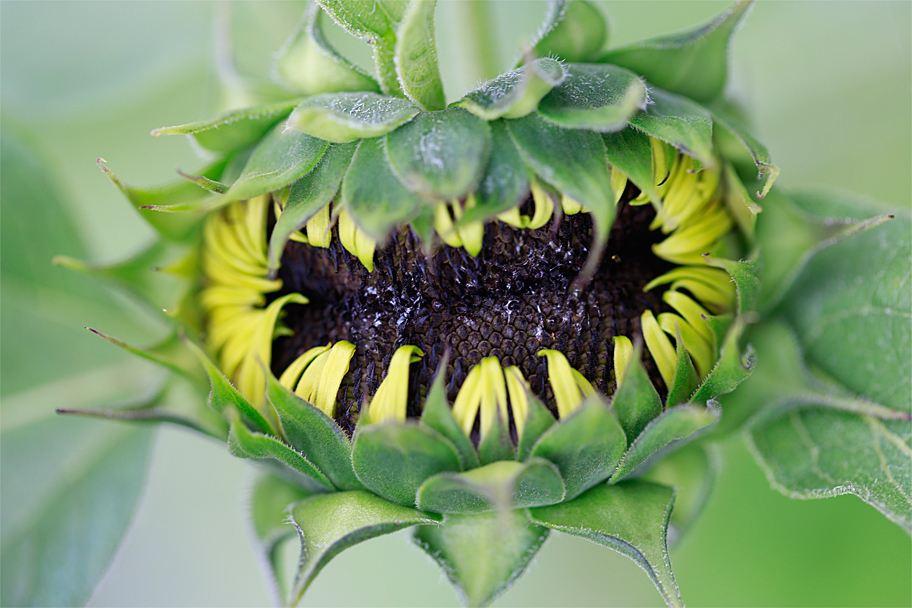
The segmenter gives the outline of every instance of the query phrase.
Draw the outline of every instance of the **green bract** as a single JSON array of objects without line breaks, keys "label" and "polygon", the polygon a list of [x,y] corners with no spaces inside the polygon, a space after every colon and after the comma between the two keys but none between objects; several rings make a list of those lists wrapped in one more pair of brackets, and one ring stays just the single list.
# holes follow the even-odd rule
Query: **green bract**
[{"label": "green bract", "polygon": [[[852,491],[909,529],[909,475],[899,471],[887,481],[861,476],[840,464],[841,443],[822,419],[836,416],[850,434],[882,447],[880,459],[901,464],[910,452],[908,381],[898,397],[828,355],[830,339],[814,316],[784,297],[814,252],[884,220],[823,221],[811,195],[794,194],[795,208],[771,187],[778,172],[765,149],[728,112],[723,98],[730,38],[751,6],[741,1],[704,28],[606,51],[606,26],[597,9],[586,1],[556,2],[523,64],[447,105],[437,65],[433,2],[324,0],[312,6],[278,58],[277,71],[291,99],[228,113],[216,119],[156,130],[153,134],[186,134],[220,160],[187,181],[150,191],[127,186],[102,167],[162,238],[137,260],[99,268],[66,258],[60,262],[114,281],[174,318],[174,330],[164,342],[145,349],[101,336],[188,378],[210,407],[179,414],[156,408],[84,413],[117,418],[178,422],[224,440],[233,455],[259,461],[266,471],[251,495],[254,530],[274,568],[280,541],[298,531],[303,557],[285,596],[294,605],[331,557],[358,542],[415,525],[414,539],[441,567],[469,605],[489,604],[521,574],[552,530],[584,537],[627,555],[648,573],[668,606],[682,605],[665,544],[670,524],[680,531],[693,521],[712,473],[706,453],[694,441],[749,421],[751,441],[777,485],[805,496]],[[578,271],[560,299],[573,302],[600,284],[605,252],[633,207],[651,213],[649,229],[663,238],[649,249],[663,268],[641,291],[654,293],[656,306],[624,320],[633,330],[614,329],[610,341],[597,334],[579,364],[602,356],[600,378],[587,378],[540,335],[531,354],[549,378],[532,389],[528,370],[478,350],[465,360],[406,341],[382,354],[381,383],[343,412],[341,401],[362,346],[339,338],[311,348],[297,347],[290,362],[276,362],[275,340],[300,332],[282,320],[317,296],[283,291],[282,269],[288,245],[327,249],[337,239],[349,272],[395,272],[380,256],[405,242],[402,271],[417,276],[418,258],[440,251],[477,259],[492,225],[515,231],[543,231],[581,213],[591,226]],[[779,306],[824,371],[846,383],[819,382],[797,364],[770,382],[776,390],[726,398],[753,371],[754,349],[743,344],[751,323]],[[320,11],[373,47],[377,81],[335,52],[320,30]],[[807,449],[783,420],[800,418],[828,456],[812,474],[789,452]],[[756,339],[757,349],[801,360],[794,338],[773,320],[771,330]],[[820,311],[836,314],[847,303],[810,281],[800,286]],[[174,275],[185,288],[169,295],[149,282],[149,267]],[[825,320],[848,333],[868,331],[863,318]],[[437,362],[423,386],[416,380],[421,359]],[[879,294],[847,306],[880,306],[896,294]],[[756,223],[760,198],[772,222]],[[674,511],[677,484],[687,508]]]}]

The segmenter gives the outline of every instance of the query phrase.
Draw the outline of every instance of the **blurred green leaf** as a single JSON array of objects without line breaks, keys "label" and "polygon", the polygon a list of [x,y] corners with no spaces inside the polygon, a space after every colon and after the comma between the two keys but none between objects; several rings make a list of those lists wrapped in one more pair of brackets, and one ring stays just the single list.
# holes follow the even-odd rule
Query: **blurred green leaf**
[{"label": "blurred green leaf", "polygon": [[532,524],[518,509],[470,515],[448,515],[440,527],[422,526],[415,531],[414,541],[438,563],[447,577],[456,588],[464,604],[471,606],[486,606],[507,589],[523,572],[548,537],[548,529]]},{"label": "blurred green leaf", "polygon": [[446,106],[446,100],[438,66],[434,19],[436,7],[436,0],[412,0],[406,9],[398,28],[395,50],[395,63],[398,78],[403,94],[426,110],[440,110]]},{"label": "blurred green leaf", "polygon": [[534,46],[534,52],[541,57],[553,56],[567,61],[576,62],[588,61],[605,46],[607,38],[607,23],[595,4],[584,0],[556,1],[552,2],[540,35]]},{"label": "blurred green leaf", "polygon": [[684,606],[672,572],[666,544],[666,534],[674,500],[674,492],[671,488],[643,481],[635,481],[612,485],[597,486],[574,500],[551,506],[529,509],[533,522],[560,531],[582,537],[620,552],[635,561],[651,577],[668,606]]},{"label": "blurred green leaf", "polygon": [[51,418],[3,432],[1,441],[3,510],[0,567],[0,600],[4,606],[72,606],[84,604],[107,567],[126,531],[142,488],[153,435],[148,430],[95,421],[83,421],[70,418]]},{"label": "blurred green leaf", "polygon": [[387,501],[371,493],[362,491],[350,491],[314,496],[297,503],[291,507],[291,517],[298,531],[302,546],[300,562],[293,591],[288,605],[293,606],[297,604],[307,588],[319,572],[330,560],[342,551],[358,543],[415,525],[438,523],[432,516]]},{"label": "blurred green leaf", "polygon": [[729,49],[730,42],[739,25],[751,8],[753,0],[742,0],[708,23],[692,30],[644,41],[609,51],[600,57],[597,61],[624,66],[644,76],[652,84],[701,102],[708,102],[721,95],[727,80]]},{"label": "blurred green leaf", "polygon": [[542,58],[500,75],[470,92],[453,105],[464,108],[484,120],[492,121],[502,117],[511,118],[520,118],[535,110],[542,98],[565,79],[565,70],[559,62],[550,58]]}]

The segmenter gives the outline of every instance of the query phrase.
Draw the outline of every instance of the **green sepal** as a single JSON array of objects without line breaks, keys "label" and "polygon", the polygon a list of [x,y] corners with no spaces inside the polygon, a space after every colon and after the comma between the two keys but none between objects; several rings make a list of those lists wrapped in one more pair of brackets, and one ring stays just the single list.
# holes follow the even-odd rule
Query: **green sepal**
[{"label": "green sepal", "polygon": [[393,422],[377,425],[366,424],[363,420],[356,430],[352,451],[352,461],[356,475],[367,489],[391,501],[407,506],[415,506],[418,489],[429,477],[441,472],[462,470],[459,455],[451,442],[432,429],[412,422]]},{"label": "green sepal", "polygon": [[429,390],[424,403],[420,424],[429,427],[449,440],[458,453],[463,470],[468,470],[479,466],[480,462],[476,450],[455,419],[446,396],[443,370],[447,367],[448,358],[445,354],[438,367],[438,372]]},{"label": "green sepal", "polygon": [[459,199],[476,190],[480,179],[490,156],[491,138],[490,130],[486,122],[460,108],[450,108],[436,112],[422,112],[411,121],[385,136],[385,147],[390,166],[405,186],[415,193],[434,199],[449,201]]},{"label": "green sepal", "polygon": [[435,37],[434,18],[437,0],[414,0],[409,2],[398,28],[395,49],[395,63],[398,80],[402,91],[406,96],[424,109],[430,111],[443,109],[447,105],[438,65]]},{"label": "green sepal", "polygon": [[257,546],[265,562],[269,567],[269,575],[276,588],[276,597],[284,597],[289,593],[290,581],[282,581],[281,554],[282,543],[295,535],[295,528],[289,521],[289,507],[307,497],[311,494],[299,486],[271,474],[259,474],[248,496],[248,511]]},{"label": "green sepal", "polygon": [[90,275],[111,286],[130,295],[151,312],[173,314],[173,308],[185,286],[183,282],[159,270],[172,264],[182,255],[186,255],[186,249],[164,241],[156,240],[137,253],[123,260],[110,264],[91,264],[65,256],[54,256],[52,263]]},{"label": "green sepal", "polygon": [[343,57],[334,49],[324,34],[319,19],[321,8],[316,2],[310,1],[299,25],[279,52],[276,59],[275,70],[282,81],[306,95],[313,95],[329,92],[354,91],[370,91],[379,92],[380,88],[378,83],[360,68]]},{"label": "green sepal", "polygon": [[386,239],[393,226],[407,220],[414,215],[420,203],[419,197],[409,191],[398,179],[393,172],[384,152],[382,139],[376,138],[360,142],[342,183],[339,197],[350,213],[357,225],[375,239],[382,242]]},{"label": "green sepal", "polygon": [[463,604],[474,607],[487,606],[510,587],[521,575],[548,537],[549,530],[531,523],[521,511],[502,511],[489,513],[466,515],[446,515],[442,527],[420,526],[415,531],[413,539],[440,567],[455,588]]},{"label": "green sepal", "polygon": [[629,118],[637,111],[646,109],[647,93],[645,84],[636,74],[620,67],[602,64],[586,64],[577,63],[566,66],[567,75],[562,83],[541,100],[538,110],[546,119],[564,128],[583,129],[606,133],[618,131],[626,126]]},{"label": "green sepal", "polygon": [[276,430],[263,414],[243,396],[239,393],[203,350],[191,340],[185,340],[185,344],[195,355],[204,368],[209,378],[211,388],[208,401],[210,408],[219,414],[228,417],[230,409],[235,409],[243,420],[257,431],[268,434],[275,434]]},{"label": "green sepal", "polygon": [[463,108],[482,119],[488,121],[493,121],[500,118],[520,118],[534,111],[542,99],[555,87],[562,83],[566,75],[564,68],[558,61],[545,57],[534,61],[498,76],[470,92],[453,105]]},{"label": "green sepal", "polygon": [[227,438],[227,426],[222,418],[211,411],[194,408],[195,411],[189,414],[174,407],[173,401],[177,401],[186,408],[186,393],[169,400],[169,395],[174,389],[173,383],[166,381],[143,397],[127,402],[110,403],[89,408],[56,408],[56,414],[120,421],[139,424],[152,424],[163,423],[181,426],[223,441]]},{"label": "green sepal", "polygon": [[395,64],[396,27],[403,18],[409,2],[398,0],[373,0],[369,2],[359,2],[351,3],[344,0],[318,0],[328,15],[341,27],[349,33],[368,42],[373,48],[373,56],[381,90],[384,94],[402,96]]},{"label": "green sepal", "polygon": [[711,265],[722,269],[729,273],[735,285],[738,303],[738,314],[746,315],[758,310],[758,301],[761,296],[761,285],[759,275],[759,265],[755,259],[737,260],[730,260],[723,258],[715,258],[707,256],[707,263]]},{"label": "green sepal", "polygon": [[227,414],[230,419],[230,429],[228,439],[229,452],[236,457],[261,461],[272,468],[273,472],[301,485],[305,489],[312,492],[328,492],[334,489],[332,484],[320,470],[304,456],[275,437],[265,434],[251,432],[238,414],[232,410]]},{"label": "green sepal", "polygon": [[696,371],[691,358],[684,346],[679,332],[676,339],[676,359],[675,372],[668,390],[665,404],[666,408],[679,404],[688,402],[690,397],[699,386],[700,378]]},{"label": "green sepal", "polygon": [[199,367],[196,359],[187,349],[178,331],[172,331],[163,339],[147,347],[138,347],[91,328],[85,328],[108,342],[132,354],[157,364],[182,376],[195,384],[204,386],[208,385],[208,379]]},{"label": "green sepal", "polygon": [[716,445],[699,442],[694,444],[690,444],[660,460],[643,478],[643,480],[673,487],[675,491],[675,502],[668,529],[668,543],[672,545],[677,544],[697,520],[709,501],[721,469],[721,458],[720,451]]},{"label": "green sepal", "polygon": [[815,216],[801,210],[785,195],[777,191],[765,199],[763,218],[758,222],[756,236],[761,248],[760,256],[764,289],[759,300],[759,310],[769,311],[781,300],[810,259],[822,250],[840,241],[881,224],[893,217],[885,214],[863,220]]},{"label": "green sepal", "polygon": [[321,209],[332,201],[339,189],[343,176],[350,165],[356,148],[355,144],[343,145],[330,145],[313,170],[293,183],[290,188],[281,214],[277,220],[269,239],[268,258],[270,276],[276,276],[282,254],[291,235],[305,225],[307,221]]},{"label": "green sepal", "polygon": [[528,461],[537,440],[556,423],[554,416],[542,402],[530,390],[527,394],[529,409],[524,428],[520,431],[516,457],[518,461]]},{"label": "green sepal", "polygon": [[722,94],[727,79],[728,65],[728,51],[730,40],[752,5],[752,0],[741,0],[709,23],[692,30],[639,42],[631,45],[611,50],[601,56],[598,61],[624,66],[644,76],[650,82],[661,88],[689,97],[699,102],[709,102]]},{"label": "green sepal", "polygon": [[645,110],[634,113],[629,120],[630,124],[647,134],[670,144],[680,151],[695,158],[704,166],[713,167],[717,162],[713,155],[712,120],[708,110],[686,98],[653,87],[650,91],[650,101]]},{"label": "green sepal", "polygon": [[390,97],[371,92],[333,92],[309,97],[296,107],[289,118],[288,125],[292,128],[314,137],[336,143],[348,143],[364,138],[379,137],[392,131],[411,120],[419,113],[419,109],[410,100],[394,97]]},{"label": "green sepal", "polygon": [[320,410],[300,398],[278,382],[270,370],[266,372],[266,396],[276,411],[285,441],[321,470],[337,489],[344,490],[356,490],[364,488],[354,472],[351,460],[351,444],[340,427],[330,418]]},{"label": "green sepal", "polygon": [[[166,207],[176,204],[191,201],[199,201],[212,197],[211,193],[192,182],[184,180],[174,182],[165,186],[150,188],[137,188],[123,182],[99,158],[98,165],[124,195],[143,219],[165,239],[182,242],[188,241],[197,237],[201,229],[202,219],[205,215],[202,211],[179,214],[162,213],[150,208],[160,206]],[[220,177],[225,166],[225,160],[204,169],[199,175],[215,179]]]},{"label": "green sepal", "polygon": [[744,321],[739,317],[731,325],[721,345],[715,365],[689,400],[693,402],[701,403],[731,392],[752,373],[754,363],[754,350],[749,345],[742,355],[739,342],[744,328]]},{"label": "green sepal", "polygon": [[666,455],[709,431],[720,419],[722,412],[718,404],[712,400],[704,404],[681,404],[667,409],[650,423],[629,447],[622,462],[610,480],[614,484],[627,478],[636,477],[644,473],[656,462]]},{"label": "green sepal", "polygon": [[662,200],[656,188],[656,178],[653,174],[652,163],[652,146],[649,136],[643,132],[631,127],[627,127],[617,132],[604,134],[603,139],[605,143],[608,160],[612,167],[618,169],[657,205],[662,205]]},{"label": "green sepal", "polygon": [[462,473],[442,473],[429,478],[420,487],[417,494],[417,504],[420,509],[441,513],[479,513],[491,511],[507,511],[511,509],[552,504],[562,501],[566,494],[565,487],[557,466],[544,459],[534,458],[525,464],[509,460],[496,461]]},{"label": "green sepal", "polygon": [[295,181],[313,169],[328,148],[329,143],[287,127],[284,122],[276,126],[261,139],[252,153],[243,171],[219,203],[224,204],[245,199],[279,189]]},{"label": "green sepal", "polygon": [[630,558],[648,574],[669,606],[684,606],[672,571],[667,549],[667,529],[674,502],[674,491],[668,487],[643,481],[633,481],[611,486],[605,485],[597,486],[574,500],[551,506],[529,509],[532,522],[604,545]]},{"label": "green sepal", "polygon": [[634,348],[627,368],[623,375],[623,379],[614,394],[611,405],[625,433],[628,444],[632,443],[641,433],[652,420],[662,412],[662,401],[642,362],[642,340],[636,340],[633,344]]},{"label": "green sepal", "polygon": [[745,237],[749,247],[755,243],[757,215],[763,210],[753,199],[745,187],[733,164],[727,161],[723,163],[723,178],[725,186],[723,198],[730,214]]},{"label": "green sepal", "polygon": [[531,175],[508,132],[504,121],[500,120],[490,123],[493,149],[475,195],[476,206],[465,209],[460,225],[475,221],[486,221],[499,213],[520,205],[529,195],[531,184]]},{"label": "green sepal", "polygon": [[434,516],[392,503],[365,491],[351,491],[312,496],[292,505],[290,509],[291,520],[297,530],[301,543],[301,558],[292,592],[287,605],[295,606],[323,567],[334,557],[344,550],[364,541],[416,525],[438,524]]},{"label": "green sepal", "polygon": [[618,421],[601,398],[591,398],[586,401],[569,417],[560,421],[543,434],[532,450],[531,458],[542,458],[555,464],[558,468],[566,489],[565,500],[570,500],[597,484],[609,478],[618,466],[627,448],[627,442],[624,431]]},{"label": "green sepal", "polygon": [[583,0],[559,1],[550,3],[549,10],[539,36],[533,47],[536,55],[540,57],[554,56],[567,61],[578,62],[589,61],[599,53],[606,44],[608,31],[606,22],[600,11],[593,3]]},{"label": "green sepal", "polygon": [[720,125],[739,141],[749,153],[758,170],[758,180],[765,180],[761,190],[756,193],[757,198],[763,199],[770,190],[779,174],[779,168],[771,162],[769,151],[765,146],[755,139],[748,129],[743,126],[738,120],[721,109],[714,107],[711,111],[713,121],[715,125]]},{"label": "green sepal", "polygon": [[198,145],[207,150],[222,153],[232,152],[252,144],[260,139],[277,123],[287,116],[300,101],[300,97],[294,99],[247,108],[223,114],[215,118],[177,126],[159,128],[152,131],[152,136],[179,134],[189,134]]},{"label": "green sepal", "polygon": [[486,436],[481,438],[478,448],[478,454],[480,462],[483,465],[503,460],[516,460],[516,448],[510,435],[509,422],[502,419],[499,409],[497,411],[493,423]]}]

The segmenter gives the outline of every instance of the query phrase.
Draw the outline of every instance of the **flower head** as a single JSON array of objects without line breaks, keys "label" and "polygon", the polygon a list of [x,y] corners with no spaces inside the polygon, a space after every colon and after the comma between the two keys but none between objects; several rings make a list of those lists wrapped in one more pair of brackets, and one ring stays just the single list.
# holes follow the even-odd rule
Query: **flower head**
[{"label": "flower head", "polygon": [[[183,251],[165,267],[187,286],[172,312],[185,341],[137,351],[193,378],[183,359],[189,351],[201,362],[209,382],[209,405],[220,417],[181,420],[226,440],[232,453],[273,467],[255,491],[299,499],[286,506],[304,545],[301,566],[289,597],[295,603],[328,559],[354,542],[416,524],[416,541],[439,562],[470,604],[486,604],[520,574],[553,528],[620,549],[645,567],[669,605],[681,602],[664,548],[674,491],[643,479],[657,459],[709,430],[721,415],[715,398],[734,389],[751,371],[738,340],[754,301],[753,218],[759,208],[745,187],[745,166],[722,153],[720,137],[741,143],[768,191],[777,172],[763,147],[716,104],[724,86],[728,40],[750,5],[739,3],[711,23],[680,36],[604,52],[604,28],[597,10],[585,2],[556,3],[524,63],[446,106],[433,45],[433,2],[414,2],[366,13],[363,3],[327,2],[312,6],[278,59],[279,74],[300,96],[222,115],[213,120],[156,130],[153,134],[184,133],[222,160],[180,185],[150,192],[126,186],[105,170],[163,236],[150,258]],[[336,54],[318,28],[321,6],[342,28],[374,45],[377,81]],[[485,551],[487,568],[473,566],[474,551]],[[266,528],[261,535],[268,544],[284,533]]]}]

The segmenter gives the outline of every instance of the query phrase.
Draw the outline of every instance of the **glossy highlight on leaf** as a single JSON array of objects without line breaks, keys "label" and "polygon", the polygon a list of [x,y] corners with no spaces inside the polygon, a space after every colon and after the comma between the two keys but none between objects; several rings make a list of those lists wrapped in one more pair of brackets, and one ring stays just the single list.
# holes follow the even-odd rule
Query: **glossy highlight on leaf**
[{"label": "glossy highlight on leaf", "polygon": [[308,98],[296,107],[288,121],[289,126],[304,133],[330,142],[343,143],[384,135],[412,119],[419,112],[419,108],[407,100],[395,97],[389,97],[370,92],[343,92],[341,93],[326,93]]}]

